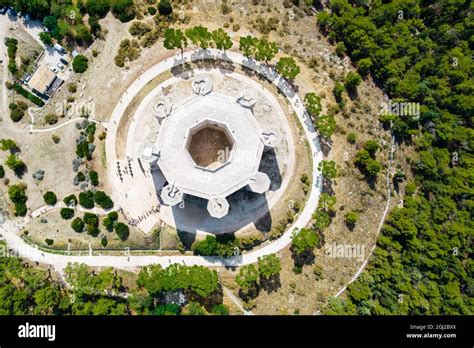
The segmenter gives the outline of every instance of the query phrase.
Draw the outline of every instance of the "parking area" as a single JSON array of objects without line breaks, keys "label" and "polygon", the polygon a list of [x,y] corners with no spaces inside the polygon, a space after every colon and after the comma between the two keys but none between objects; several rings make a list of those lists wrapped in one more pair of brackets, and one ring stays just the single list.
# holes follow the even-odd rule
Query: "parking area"
[{"label": "parking area", "polygon": [[[22,16],[21,13],[17,13],[12,9],[8,7],[5,7],[0,9],[0,22],[2,25],[4,33],[9,31],[7,30],[21,28],[29,34],[43,49],[43,51],[37,61],[32,71],[23,77],[22,81],[25,85],[25,87],[30,87],[28,84],[40,67],[45,66],[51,70],[55,74],[57,79],[53,81],[67,81],[73,74],[70,62],[72,61],[71,57],[63,47],[57,44],[53,46],[45,46],[39,37],[40,33],[47,30],[43,25],[41,21],[31,19],[28,15]],[[41,94],[51,96],[54,92],[55,88],[57,88],[58,83],[51,85],[48,90],[53,89],[52,93],[45,93],[45,91],[41,91]],[[3,56],[2,59],[6,58],[5,53]]]}]

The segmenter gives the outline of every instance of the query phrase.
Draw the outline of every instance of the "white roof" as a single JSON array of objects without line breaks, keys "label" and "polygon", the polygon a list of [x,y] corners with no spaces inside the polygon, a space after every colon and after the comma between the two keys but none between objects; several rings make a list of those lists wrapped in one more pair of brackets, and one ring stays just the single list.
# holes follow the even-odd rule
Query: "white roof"
[{"label": "white roof", "polygon": [[[243,107],[233,98],[214,92],[212,92],[204,96],[195,95],[174,108],[170,115],[163,120],[159,130],[157,141],[155,145],[159,152],[159,157],[157,163],[167,180],[184,193],[207,199],[214,197],[226,197],[250,183],[258,171],[264,147],[261,137],[262,131],[250,109]],[[200,167],[195,164],[186,148],[187,141],[193,129],[200,126],[204,122],[226,127],[232,135],[234,143],[229,161],[218,169],[213,171]]]}]

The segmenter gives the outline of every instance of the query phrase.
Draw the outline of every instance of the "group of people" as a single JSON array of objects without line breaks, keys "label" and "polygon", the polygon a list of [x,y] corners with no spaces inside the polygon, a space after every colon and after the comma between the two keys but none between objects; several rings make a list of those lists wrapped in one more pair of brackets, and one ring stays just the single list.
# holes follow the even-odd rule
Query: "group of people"
[{"label": "group of people", "polygon": [[[150,217],[152,214],[159,213],[160,209],[160,205],[159,203],[155,206],[154,206],[142,215],[136,218],[127,218],[127,223],[132,226],[136,226]],[[122,213],[123,215],[123,211],[122,209]]]}]

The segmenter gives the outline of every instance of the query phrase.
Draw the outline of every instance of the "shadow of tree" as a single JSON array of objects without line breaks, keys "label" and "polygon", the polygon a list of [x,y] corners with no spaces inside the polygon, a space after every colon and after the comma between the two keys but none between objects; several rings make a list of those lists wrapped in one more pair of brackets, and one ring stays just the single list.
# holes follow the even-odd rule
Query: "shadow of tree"
[{"label": "shadow of tree", "polygon": [[276,274],[277,275],[273,275],[268,278],[261,277],[260,280],[260,287],[268,293],[272,293],[277,291],[281,286],[280,275]]}]

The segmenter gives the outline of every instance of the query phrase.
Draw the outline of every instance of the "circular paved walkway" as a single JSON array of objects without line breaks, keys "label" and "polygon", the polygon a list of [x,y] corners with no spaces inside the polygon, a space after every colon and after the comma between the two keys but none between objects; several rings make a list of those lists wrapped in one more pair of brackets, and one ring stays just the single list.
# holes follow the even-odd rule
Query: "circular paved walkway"
[{"label": "circular paved walkway", "polygon": [[[158,75],[185,62],[207,59],[217,59],[227,61],[250,68],[269,80],[285,95],[300,121],[302,125],[311,149],[313,164],[312,180],[313,184],[305,206],[292,226],[277,240],[258,249],[243,255],[227,258],[178,255],[180,256],[158,256],[154,255],[136,256],[73,256],[43,252],[25,242],[16,232],[20,231],[28,220],[21,223],[13,221],[7,221],[0,228],[2,234],[11,249],[15,250],[20,256],[31,260],[53,265],[57,269],[63,268],[70,262],[84,263],[92,267],[104,267],[108,266],[125,269],[131,269],[152,264],[159,264],[166,266],[172,263],[180,263],[188,265],[217,266],[240,266],[257,262],[259,257],[277,252],[289,245],[293,231],[297,228],[304,228],[310,220],[313,213],[317,208],[321,189],[322,177],[317,168],[319,163],[322,159],[322,154],[317,134],[301,100],[288,82],[267,65],[247,58],[236,52],[224,52],[212,49],[208,50],[192,50],[167,59],[153,66],[132,83],[123,95],[114,110],[108,123],[109,127],[107,139],[112,138],[106,144],[107,158],[116,158],[115,144],[117,127],[124,111],[135,95],[149,82]],[[112,174],[110,180],[118,180]]]}]

